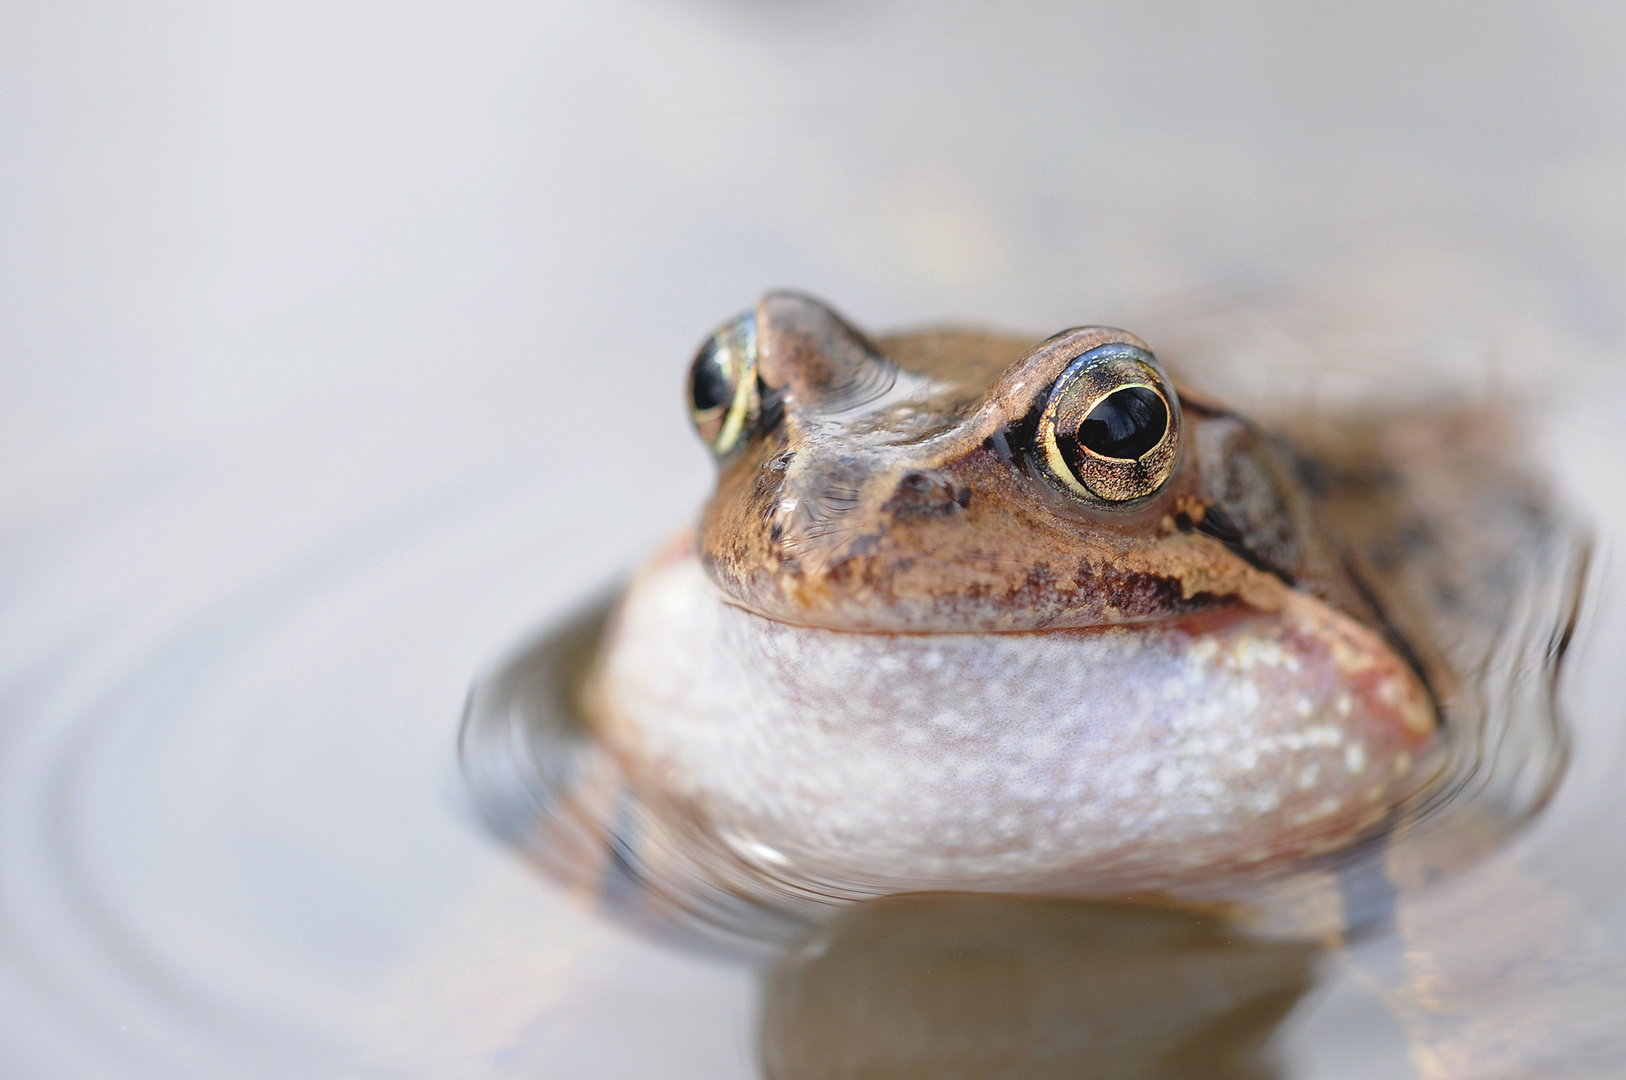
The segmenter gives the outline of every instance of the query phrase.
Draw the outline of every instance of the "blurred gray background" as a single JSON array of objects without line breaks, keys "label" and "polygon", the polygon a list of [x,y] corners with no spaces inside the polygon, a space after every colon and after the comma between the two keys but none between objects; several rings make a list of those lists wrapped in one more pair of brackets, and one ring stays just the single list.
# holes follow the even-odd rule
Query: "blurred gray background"
[{"label": "blurred gray background", "polygon": [[[711,476],[678,397],[684,367],[699,339],[771,286],[818,292],[871,328],[956,320],[1048,333],[1086,321],[1121,324],[1242,401],[1356,393],[1407,399],[1512,386],[1549,410],[1535,434],[1566,495],[1598,523],[1607,553],[1626,500],[1619,468],[1626,249],[1626,9],[1617,4],[1093,4],[615,0],[598,3],[9,3],[0,8],[0,1071],[9,1076],[749,1076],[753,982],[741,968],[665,953],[576,912],[485,840],[463,804],[451,746],[468,679],[529,629],[628,565],[694,510]],[[1357,993],[1331,992],[1294,1044],[1302,1075],[1405,1075],[1399,1037]],[[1574,691],[1582,702],[1620,701],[1607,578]],[[1579,790],[1611,772],[1618,746],[1613,705],[1578,757]],[[1622,924],[1613,877],[1593,875],[1599,918]],[[1581,864],[1609,847],[1563,846]],[[1603,828],[1596,802],[1569,814]]]}]

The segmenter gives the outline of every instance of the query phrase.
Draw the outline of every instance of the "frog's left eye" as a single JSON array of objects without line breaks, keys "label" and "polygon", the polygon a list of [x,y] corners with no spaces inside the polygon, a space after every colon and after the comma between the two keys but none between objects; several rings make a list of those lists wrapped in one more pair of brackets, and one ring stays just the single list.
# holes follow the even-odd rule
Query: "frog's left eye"
[{"label": "frog's left eye", "polygon": [[718,457],[724,457],[740,444],[743,436],[755,424],[760,407],[757,379],[757,341],[755,316],[748,313],[718,330],[700,349],[691,366],[688,389],[691,417],[700,435]]},{"label": "frog's left eye", "polygon": [[1038,425],[1038,439],[1047,471],[1070,490],[1087,497],[1121,503],[1155,493],[1172,473],[1178,459],[1180,415],[1177,397],[1151,353],[1128,344],[1108,344],[1089,350],[1074,360],[1052,386]]}]

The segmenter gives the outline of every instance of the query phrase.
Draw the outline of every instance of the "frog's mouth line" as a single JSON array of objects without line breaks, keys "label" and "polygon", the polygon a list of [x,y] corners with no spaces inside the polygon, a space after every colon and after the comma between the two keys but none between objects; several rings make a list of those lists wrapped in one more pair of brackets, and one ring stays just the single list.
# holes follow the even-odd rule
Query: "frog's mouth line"
[{"label": "frog's mouth line", "polygon": [[1060,635],[1079,633],[1178,628],[1197,633],[1235,619],[1264,614],[1240,600],[1219,603],[1203,609],[1180,613],[1031,626],[946,627],[894,628],[840,626],[786,618],[760,609],[718,588],[718,600],[729,607],[766,622],[790,628],[847,635],[872,637],[925,638],[1006,637]]},{"label": "frog's mouth line", "polygon": [[1339,556],[1350,581],[1370,608],[1384,639],[1408,665],[1426,692],[1440,730],[1444,731],[1449,723],[1434,676],[1411,641],[1396,625],[1384,603],[1361,572],[1348,551],[1340,549]]},{"label": "frog's mouth line", "polygon": [[[1337,553],[1342,568],[1362,600],[1368,607],[1376,629],[1412,670],[1426,691],[1441,728],[1445,728],[1445,715],[1436,683],[1436,676],[1424,662],[1418,650],[1390,616],[1387,606],[1364,576],[1353,556],[1346,549],[1338,548]],[[1283,568],[1268,561],[1247,546],[1243,533],[1217,505],[1205,505],[1200,519],[1195,521],[1183,511],[1176,516],[1177,525],[1184,530],[1193,530],[1217,540],[1236,556],[1257,570],[1273,575],[1290,588],[1296,588],[1296,579]]]}]

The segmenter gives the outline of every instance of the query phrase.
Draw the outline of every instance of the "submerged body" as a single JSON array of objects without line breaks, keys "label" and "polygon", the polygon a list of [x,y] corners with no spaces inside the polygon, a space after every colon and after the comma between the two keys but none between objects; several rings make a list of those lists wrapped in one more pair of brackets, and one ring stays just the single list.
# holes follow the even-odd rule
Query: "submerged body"
[{"label": "submerged body", "polygon": [[697,426],[719,457],[719,488],[699,520],[635,578],[610,619],[582,694],[584,720],[641,806],[650,847],[737,894],[761,886],[823,900],[924,888],[1223,897],[1224,885],[1354,844],[1377,831],[1440,773],[1439,702],[1450,690],[1448,668],[1410,639],[1315,497],[1309,463],[1228,411],[1179,392],[1138,338],[1098,327],[1069,331],[1035,345],[976,334],[938,333],[870,342],[816,302],[778,294],[717,334],[697,359],[689,387]]}]

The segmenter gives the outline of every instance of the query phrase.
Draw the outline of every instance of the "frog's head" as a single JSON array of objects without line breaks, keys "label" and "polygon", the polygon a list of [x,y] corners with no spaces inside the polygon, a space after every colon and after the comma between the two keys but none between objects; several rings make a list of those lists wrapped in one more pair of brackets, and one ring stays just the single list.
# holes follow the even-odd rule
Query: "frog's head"
[{"label": "frog's head", "polygon": [[[1182,397],[1144,341],[1122,331],[1092,326],[1067,330],[1038,343],[966,332],[932,333],[872,341],[828,308],[803,296],[779,293],[717,331],[702,347],[690,370],[688,397],[696,427],[719,461],[719,482],[699,529],[702,559],[714,580],[736,603],[780,621],[853,630],[928,632],[1041,629],[1157,620],[1242,604],[1274,611],[1284,589],[1325,568],[1288,475],[1240,419]],[[1330,592],[1343,591],[1330,571]]]}]

